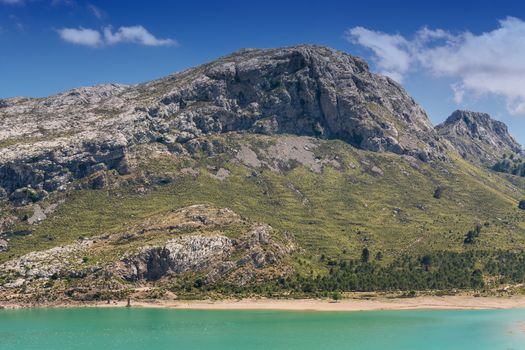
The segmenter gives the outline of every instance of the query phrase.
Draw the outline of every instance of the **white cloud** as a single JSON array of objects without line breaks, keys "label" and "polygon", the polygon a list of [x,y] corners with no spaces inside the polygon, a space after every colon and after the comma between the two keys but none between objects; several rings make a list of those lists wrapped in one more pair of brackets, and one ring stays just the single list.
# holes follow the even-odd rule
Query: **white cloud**
[{"label": "white cloud", "polygon": [[[427,71],[436,76],[450,77],[458,81],[451,86],[454,94],[454,101],[459,104],[467,93],[476,96],[487,94],[502,96],[506,99],[509,112],[513,114],[525,114],[525,43],[525,22],[517,18],[509,17],[500,21],[498,27],[494,30],[476,35],[470,32],[455,34],[440,29],[434,30],[423,28],[410,39],[396,34],[387,34],[358,27],[351,29],[346,33],[349,40],[371,50],[379,70],[399,81],[412,71]],[[383,49],[377,48],[383,44]]]},{"label": "white cloud", "polygon": [[423,28],[416,32],[416,45],[420,46],[432,40],[440,40],[442,39],[452,41],[456,39],[454,35],[444,30],[440,29],[432,30],[427,27],[423,27]]},{"label": "white cloud", "polygon": [[64,41],[75,44],[94,47],[101,46],[103,43],[102,37],[99,31],[91,29],[79,28],[78,29],[72,28],[64,28],[58,30],[59,35]]},{"label": "white cloud", "polygon": [[454,95],[453,99],[456,104],[460,105],[463,101],[465,93],[466,92],[463,86],[459,83],[453,83],[455,84],[451,84],[450,86],[453,91]]},{"label": "white cloud", "polygon": [[146,30],[143,26],[137,25],[139,26],[121,27],[115,32],[113,32],[111,26],[106,27],[101,31],[93,29],[79,28],[67,28],[59,29],[58,32],[60,36],[64,41],[75,44],[93,47],[99,47],[109,45],[113,45],[121,43],[132,43],[150,46],[170,46],[177,45],[176,41],[172,39],[159,39]]},{"label": "white cloud", "polygon": [[154,36],[150,33],[142,26],[138,25],[139,26],[124,27],[120,27],[116,32],[112,33],[112,28],[108,26],[104,28],[104,38],[108,44],[127,43],[133,43],[145,45],[150,46],[169,46],[176,45],[176,41],[172,39],[159,39]]},{"label": "white cloud", "polygon": [[98,7],[92,4],[88,4],[88,8],[91,13],[98,19],[102,19],[105,15],[104,11],[102,10]]},{"label": "white cloud", "polygon": [[403,76],[407,73],[410,67],[411,60],[408,48],[410,44],[406,39],[399,35],[391,35],[366,29],[362,27],[355,27],[346,32],[347,38],[356,44],[367,47],[373,51],[375,61],[382,74],[389,76],[395,80],[401,81]]}]

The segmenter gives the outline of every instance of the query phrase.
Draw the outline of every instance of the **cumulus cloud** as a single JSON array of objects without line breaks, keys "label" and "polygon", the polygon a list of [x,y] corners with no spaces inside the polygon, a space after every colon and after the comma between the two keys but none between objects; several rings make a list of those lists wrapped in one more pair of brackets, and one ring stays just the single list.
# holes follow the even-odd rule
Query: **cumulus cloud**
[{"label": "cumulus cloud", "polygon": [[92,46],[92,47],[101,46],[103,42],[102,36],[99,31],[91,29],[81,28],[76,29],[74,28],[64,28],[57,31],[59,35],[64,41],[75,44],[79,45]]},{"label": "cumulus cloud", "polygon": [[120,27],[117,31],[113,33],[111,27],[105,27],[103,33],[104,31],[104,38],[108,44],[127,43],[133,43],[145,45],[150,46],[169,46],[177,44],[173,39],[159,39],[154,36],[150,33],[142,26],[138,25],[139,26],[124,27]]},{"label": "cumulus cloud", "polygon": [[415,33],[411,39],[397,34],[389,34],[358,27],[349,29],[346,33],[348,40],[371,50],[378,69],[398,81],[411,72],[425,71],[437,76],[450,77],[457,81],[451,85],[455,103],[461,103],[466,94],[477,96],[488,94],[502,96],[506,99],[508,111],[513,114],[525,114],[525,43],[525,22],[517,18],[509,17],[500,21],[498,27],[491,31],[479,34],[468,32],[454,34],[441,29],[433,30],[424,28]]},{"label": "cumulus cloud", "polygon": [[131,43],[149,46],[170,46],[177,45],[176,41],[172,39],[159,39],[157,38],[142,26],[138,25],[139,26],[121,27],[113,33],[112,27],[108,26],[102,29],[101,31],[93,29],[79,28],[64,28],[57,31],[60,37],[65,41],[74,44],[94,47],[98,47],[123,43]]},{"label": "cumulus cloud", "polygon": [[454,95],[453,98],[454,102],[459,105],[460,104],[462,103],[464,98],[465,92],[466,92],[464,87],[460,84],[462,83],[455,83],[450,85]]},{"label": "cumulus cloud", "polygon": [[347,31],[347,36],[352,42],[366,47],[373,51],[376,64],[382,74],[389,76],[398,81],[401,81],[403,76],[409,71],[411,60],[409,46],[412,44],[400,35],[392,35],[371,30],[361,27],[356,27]]}]

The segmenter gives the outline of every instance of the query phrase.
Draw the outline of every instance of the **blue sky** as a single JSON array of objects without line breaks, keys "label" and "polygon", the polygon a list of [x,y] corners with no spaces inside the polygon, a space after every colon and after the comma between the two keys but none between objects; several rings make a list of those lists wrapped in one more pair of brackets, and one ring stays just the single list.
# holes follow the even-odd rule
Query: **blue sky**
[{"label": "blue sky", "polygon": [[132,83],[146,81],[205,62],[245,47],[275,47],[303,43],[322,44],[366,58],[374,71],[387,74],[401,82],[409,92],[428,112],[434,123],[439,123],[454,110],[460,108],[487,112],[508,124],[512,134],[525,145],[525,5],[520,1],[324,1],[314,2],[296,1],[115,1],[51,0],[0,0],[0,97],[25,96],[47,96],[70,88],[109,82]]}]

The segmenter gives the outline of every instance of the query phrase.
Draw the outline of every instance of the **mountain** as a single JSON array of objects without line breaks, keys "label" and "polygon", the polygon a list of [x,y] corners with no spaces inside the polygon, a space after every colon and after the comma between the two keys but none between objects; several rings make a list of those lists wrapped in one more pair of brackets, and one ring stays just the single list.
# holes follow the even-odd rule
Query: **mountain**
[{"label": "mountain", "polygon": [[311,46],[298,46],[284,49],[266,50],[244,50],[213,62],[163,79],[135,86],[107,85],[76,89],[44,99],[14,99],[4,100],[0,109],[0,117],[5,127],[0,133],[0,145],[4,146],[0,154],[0,186],[10,195],[19,188],[29,185],[49,192],[66,185],[70,181],[90,174],[101,168],[116,169],[122,174],[126,173],[126,150],[135,145],[159,141],[169,146],[188,145],[189,141],[203,135],[239,131],[273,134],[285,133],[343,140],[359,148],[380,152],[384,151],[412,155],[424,160],[445,158],[443,146],[438,142],[429,118],[398,84],[387,78],[370,73],[367,64],[361,59],[327,48]]},{"label": "mountain", "polygon": [[[15,98],[0,101],[0,181],[0,300],[84,300],[133,297],[201,297],[226,294],[287,295],[317,295],[338,290],[422,290],[468,288],[497,288],[503,283],[521,284],[524,274],[525,212],[517,207],[525,192],[524,183],[480,165],[488,155],[461,157],[465,150],[451,135],[462,130],[453,119],[435,129],[424,111],[398,83],[370,72],[364,60],[326,47],[304,45],[277,49],[248,49],[161,79],[132,86],[113,84],[76,89],[43,99]],[[495,142],[503,142],[506,129],[486,120],[482,136]],[[472,128],[460,135],[465,142],[480,143]]]},{"label": "mountain", "polygon": [[448,117],[445,122],[436,127],[438,134],[450,141],[463,157],[472,160],[477,160],[489,165],[493,165],[505,155],[510,154],[523,154],[522,146],[511,136],[506,125],[499,121],[492,119],[488,114],[468,111],[462,111],[458,110]]}]

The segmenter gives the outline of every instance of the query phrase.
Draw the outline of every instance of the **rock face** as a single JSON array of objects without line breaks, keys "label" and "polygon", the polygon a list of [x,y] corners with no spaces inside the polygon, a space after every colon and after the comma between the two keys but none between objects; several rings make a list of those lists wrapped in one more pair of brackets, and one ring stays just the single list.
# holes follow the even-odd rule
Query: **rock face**
[{"label": "rock face", "polygon": [[169,240],[161,246],[149,247],[143,247],[137,254],[129,254],[117,264],[115,270],[125,279],[132,282],[143,281],[155,281],[189,272],[194,273],[205,273],[204,284],[213,283],[236,270],[234,279],[235,284],[242,285],[252,279],[258,269],[262,269],[275,263],[286,254],[290,252],[289,248],[276,244],[271,237],[272,228],[267,225],[257,225],[238,239],[234,239],[221,235],[213,235],[209,236],[195,235],[186,236]]},{"label": "rock face", "polygon": [[221,261],[225,258],[229,257],[233,250],[233,241],[223,236],[189,236],[178,239],[174,239],[170,240],[160,247],[147,247],[135,256],[123,259],[123,264],[125,268],[124,278],[131,281],[143,279],[152,281],[157,280],[170,274],[182,273],[190,271],[195,272],[201,272],[217,261]]},{"label": "rock face", "polygon": [[470,160],[478,160],[484,163],[491,165],[502,158],[503,154],[513,153],[522,154],[522,148],[509,133],[506,125],[499,121],[492,119],[488,114],[475,112],[457,110],[446,121],[436,127],[437,132],[443,137],[450,141],[463,157]]},{"label": "rock face", "polygon": [[114,169],[124,175],[128,170],[127,152],[137,144],[160,142],[175,150],[192,146],[191,140],[204,134],[230,132],[283,133],[341,139],[357,147],[378,152],[392,152],[411,155],[426,160],[445,158],[444,145],[439,140],[426,114],[398,84],[388,78],[369,72],[366,62],[359,58],[329,48],[317,46],[294,46],[289,48],[261,50],[257,49],[243,50],[210,63],[148,83],[130,86],[112,84],[76,89],[44,99],[17,98],[0,101],[0,119],[4,127],[0,132],[0,187],[7,195],[30,188],[36,200],[48,192],[63,189],[72,180],[91,175],[101,170]]},{"label": "rock face", "polygon": [[[432,125],[425,113],[407,94],[399,85],[388,78],[370,73],[366,62],[359,58],[324,47],[310,46],[300,46],[283,49],[265,50],[244,50],[197,69],[203,73],[187,82],[197,72],[193,70],[166,79],[162,84],[172,81],[174,86],[150,113],[168,115],[176,112],[181,116],[175,125],[179,132],[175,136],[178,142],[202,133],[246,130],[264,133],[284,133],[342,139],[357,147],[375,151],[389,151],[397,153],[412,153],[424,158],[440,156],[433,139],[434,133]],[[429,147],[417,148],[417,142],[424,143]]]}]

